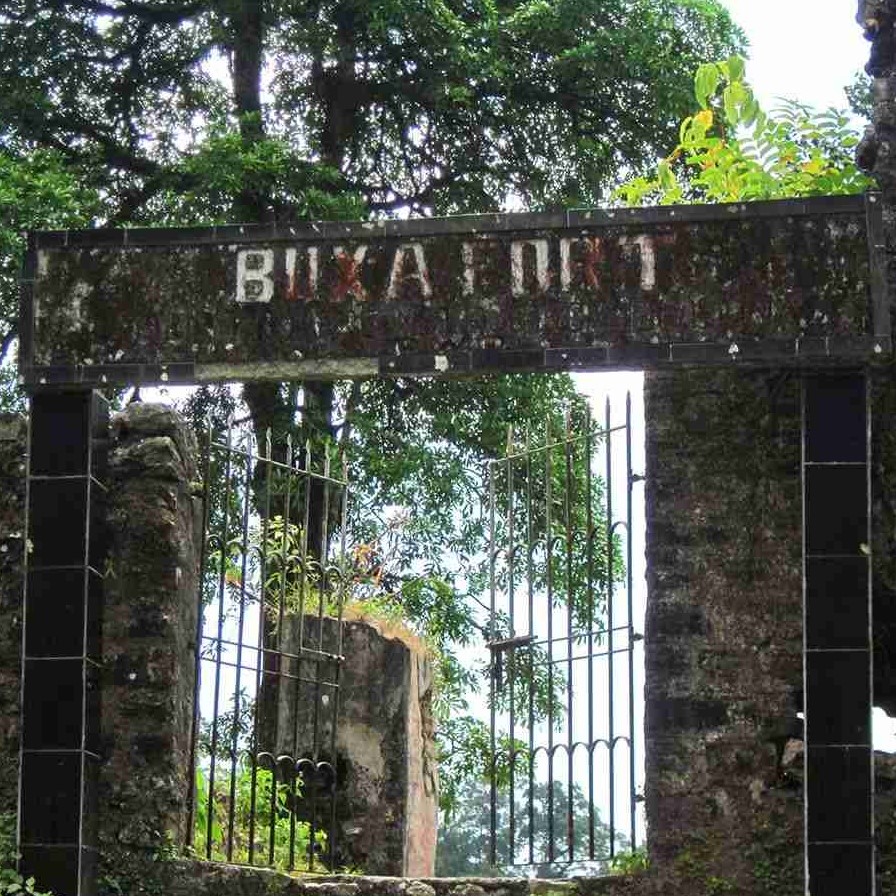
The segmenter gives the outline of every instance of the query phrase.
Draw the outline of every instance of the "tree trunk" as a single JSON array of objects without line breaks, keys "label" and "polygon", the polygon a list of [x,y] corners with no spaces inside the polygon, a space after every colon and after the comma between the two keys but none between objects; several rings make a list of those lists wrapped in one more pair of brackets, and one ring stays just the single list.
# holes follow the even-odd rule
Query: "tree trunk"
[{"label": "tree trunk", "polygon": [[[335,436],[333,421],[334,385],[327,382],[282,383],[245,383],[242,394],[250,413],[257,444],[264,447],[269,431],[273,458],[281,463],[287,461],[287,437],[292,437],[293,463],[301,469],[306,463],[305,445],[310,443],[315,470],[321,471],[328,444]],[[265,36],[265,4],[259,0],[240,0],[230,22],[234,109],[244,144],[249,145],[265,138],[261,99],[261,83]],[[269,622],[264,641],[268,648],[264,660],[264,684],[258,696],[259,749],[267,749],[283,740],[288,733],[278,730],[290,721],[279,718],[278,707],[285,660],[279,655],[284,643],[289,643],[290,653],[302,645],[295,645],[290,634],[278,631],[275,623]],[[308,551],[312,559],[321,560],[327,552],[324,536],[325,486],[320,479],[309,479],[310,507],[307,537]],[[234,201],[234,214],[238,220],[249,223],[272,219],[273,198],[247,183]],[[346,136],[345,117],[339,110],[339,89],[332,96],[334,114],[327,116],[327,131],[330,136],[322,139],[325,161],[339,168],[344,154],[342,148]],[[304,518],[304,495],[294,491],[290,507],[277,506],[281,498],[273,496],[269,512],[300,523]],[[261,515],[267,506],[264,465],[259,464],[254,483],[256,509]],[[330,493],[330,523],[337,518],[342,497]],[[301,420],[297,403],[300,392],[302,396]],[[340,65],[337,69],[341,76],[346,66]]]}]

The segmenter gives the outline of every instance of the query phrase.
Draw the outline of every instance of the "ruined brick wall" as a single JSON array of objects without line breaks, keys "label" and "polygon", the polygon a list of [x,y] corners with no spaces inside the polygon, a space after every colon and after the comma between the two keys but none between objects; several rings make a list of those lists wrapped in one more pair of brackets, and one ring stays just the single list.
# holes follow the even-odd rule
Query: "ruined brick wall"
[{"label": "ruined brick wall", "polygon": [[802,612],[799,380],[793,373],[683,370],[649,374],[646,380],[647,456],[647,561],[649,597],[646,631],[647,818],[650,850],[658,872],[693,892],[724,892],[776,896],[803,893],[802,812],[800,734]]}]

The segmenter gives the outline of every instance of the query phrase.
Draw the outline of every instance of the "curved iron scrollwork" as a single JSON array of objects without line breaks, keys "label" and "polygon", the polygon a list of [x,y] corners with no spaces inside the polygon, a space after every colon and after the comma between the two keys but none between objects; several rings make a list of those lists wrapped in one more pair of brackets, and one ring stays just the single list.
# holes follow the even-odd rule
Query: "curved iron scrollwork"
[{"label": "curved iron scrollwork", "polygon": [[316,794],[329,795],[335,790],[337,779],[336,771],[332,763],[324,760],[315,762],[312,758],[306,757],[295,758],[285,754],[275,757],[272,753],[264,751],[257,754],[255,761],[259,767],[273,773],[280,783],[291,784],[298,779],[305,785],[313,789]]}]

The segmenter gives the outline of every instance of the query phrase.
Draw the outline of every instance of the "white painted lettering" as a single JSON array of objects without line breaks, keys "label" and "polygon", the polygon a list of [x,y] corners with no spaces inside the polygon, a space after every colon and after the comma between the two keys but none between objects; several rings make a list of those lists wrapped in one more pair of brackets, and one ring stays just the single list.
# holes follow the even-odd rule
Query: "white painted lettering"
[{"label": "white painted lettering", "polygon": [[548,244],[547,240],[531,240],[513,241],[511,245],[511,265],[512,293],[516,296],[524,295],[527,291],[526,285],[524,255],[524,248],[528,246],[533,247],[535,252],[535,281],[538,288],[542,290],[547,290],[550,284]]},{"label": "white painted lettering", "polygon": [[560,243],[560,284],[562,289],[566,290],[570,288],[572,281],[572,277],[570,253],[570,249],[573,242],[578,242],[578,239],[565,238],[561,238]]},{"label": "white painted lettering", "polygon": [[274,253],[272,249],[251,249],[249,250],[239,250],[237,254],[237,284],[236,301],[241,304],[260,303],[270,302],[274,289],[273,277],[274,259]]},{"label": "white painted lettering", "polygon": [[[392,266],[387,293],[388,299],[394,299],[398,297],[400,287],[403,281],[408,278],[413,278],[417,280],[424,298],[430,298],[432,294],[432,289],[422,244],[415,242],[400,245],[396,250]],[[411,255],[414,259],[415,271],[405,274],[406,261]]]}]

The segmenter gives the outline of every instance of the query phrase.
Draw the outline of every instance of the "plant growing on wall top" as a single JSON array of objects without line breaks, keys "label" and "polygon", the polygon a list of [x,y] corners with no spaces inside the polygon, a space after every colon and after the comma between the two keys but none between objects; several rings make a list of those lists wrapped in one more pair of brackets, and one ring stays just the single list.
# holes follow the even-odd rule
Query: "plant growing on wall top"
[{"label": "plant growing on wall top", "polygon": [[699,108],[680,123],[678,144],[651,174],[632,178],[615,191],[614,199],[626,205],[729,202],[862,192],[873,184],[858,168],[852,156],[859,139],[853,131],[848,113],[833,108],[818,112],[796,101],[785,100],[770,114],[762,110],[746,78],[744,61],[736,55],[724,61],[704,63],[697,68],[694,79],[694,95]]}]

